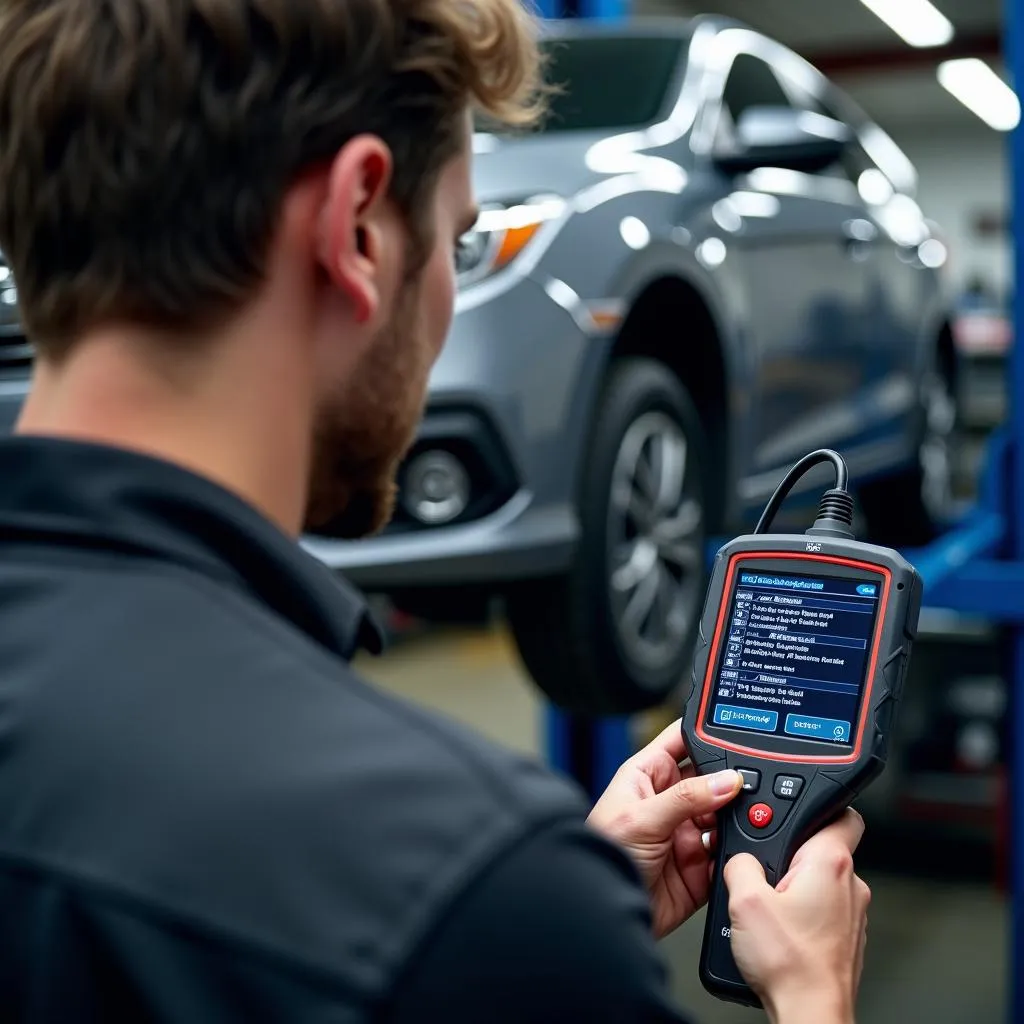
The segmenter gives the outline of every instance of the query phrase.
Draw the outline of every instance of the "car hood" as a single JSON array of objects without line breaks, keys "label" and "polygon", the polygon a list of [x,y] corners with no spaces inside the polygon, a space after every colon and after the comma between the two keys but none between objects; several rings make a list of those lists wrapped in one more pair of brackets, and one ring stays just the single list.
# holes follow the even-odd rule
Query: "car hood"
[{"label": "car hood", "polygon": [[568,197],[608,176],[588,168],[587,155],[595,144],[608,137],[608,133],[573,133],[561,135],[548,134],[515,139],[484,135],[477,135],[474,142],[474,185],[479,203],[518,201],[540,194],[547,193]]}]

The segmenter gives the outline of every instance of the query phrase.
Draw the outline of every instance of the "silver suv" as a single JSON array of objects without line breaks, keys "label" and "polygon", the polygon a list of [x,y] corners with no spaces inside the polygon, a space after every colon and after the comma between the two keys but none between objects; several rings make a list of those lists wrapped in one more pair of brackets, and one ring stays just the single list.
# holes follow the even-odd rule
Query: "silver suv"
[{"label": "silver suv", "polygon": [[[477,191],[483,213],[460,250],[460,290],[453,332],[432,377],[428,414],[402,472],[400,512],[384,536],[352,544],[323,533],[305,540],[309,550],[362,586],[425,618],[462,617],[501,596],[525,664],[544,691],[563,707],[621,713],[659,703],[684,678],[701,607],[707,538],[748,524],[787,467],[813,447],[836,446],[847,456],[872,538],[898,543],[924,541],[948,506],[948,444],[955,422],[955,364],[949,313],[937,272],[946,254],[913,198],[916,172],[895,144],[812,67],[784,47],[732,20],[706,18],[604,26],[577,22],[552,25],[546,43],[559,92],[545,130],[526,138],[503,137],[480,125],[475,138]],[[16,333],[0,341],[0,429],[24,394],[29,353]]]}]

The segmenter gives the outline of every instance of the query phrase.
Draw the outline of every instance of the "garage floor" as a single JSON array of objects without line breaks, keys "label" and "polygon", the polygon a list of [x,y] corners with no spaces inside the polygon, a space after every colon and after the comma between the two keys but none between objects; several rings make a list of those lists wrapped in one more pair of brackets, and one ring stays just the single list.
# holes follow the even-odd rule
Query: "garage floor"
[{"label": "garage floor", "polygon": [[[951,864],[940,881],[915,869],[912,850],[903,843],[872,858],[872,864],[862,870],[873,889],[869,950],[858,1020],[870,1024],[1005,1024],[1007,914],[1004,900],[985,880],[952,882],[945,879],[979,875],[977,865]],[[464,721],[496,741],[522,751],[537,754],[541,705],[517,664],[509,642],[500,630],[432,634],[403,642],[383,659],[368,659],[360,665],[365,674],[387,688]],[[719,1003],[704,995],[695,976],[703,923],[695,919],[667,941],[663,949],[672,969],[675,996],[704,1024],[743,1024],[763,1019],[760,1013]]]}]

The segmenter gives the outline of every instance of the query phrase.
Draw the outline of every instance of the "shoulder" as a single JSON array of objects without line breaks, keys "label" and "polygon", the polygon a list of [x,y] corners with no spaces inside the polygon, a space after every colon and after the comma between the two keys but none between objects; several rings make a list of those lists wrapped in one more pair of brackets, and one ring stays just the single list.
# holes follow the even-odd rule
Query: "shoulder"
[{"label": "shoulder", "polygon": [[[378,690],[342,661],[283,620],[215,585],[169,575],[161,584],[150,575],[132,589],[130,618],[149,621],[164,608],[167,626],[153,634],[130,670],[148,713],[133,723],[132,760],[160,778],[174,777],[176,799],[160,808],[155,828],[172,841],[179,860],[159,867],[173,876],[173,892],[202,894],[204,915],[258,938],[263,945],[287,944],[298,957],[328,969],[332,963],[359,974],[358,987],[373,991],[404,961],[463,886],[510,847],[554,821],[583,822],[588,808],[578,788],[534,762],[493,744],[456,723]],[[109,717],[96,729],[126,731]],[[141,808],[138,823],[157,810]]]},{"label": "shoulder", "polygon": [[[54,663],[23,768],[57,808],[75,791],[77,832],[61,834],[63,866],[103,864],[102,873],[113,886],[161,913],[195,922],[337,977],[366,995],[383,991],[468,883],[528,837],[557,822],[583,823],[587,808],[577,788],[528,760],[491,744],[458,725],[380,692],[324,647],[228,587],[170,569],[127,576],[85,615],[96,638],[109,637],[116,617],[117,647],[97,657],[87,636],[76,658],[87,678],[67,673],[67,648]],[[55,754],[47,737],[66,734],[46,723],[75,721],[75,748]],[[95,823],[122,822],[115,856]]]},{"label": "shoulder", "polygon": [[[310,782],[313,766],[324,788],[310,791],[335,800],[327,781],[354,796],[388,795],[392,802],[416,806],[418,796],[430,791],[439,829],[460,801],[472,798],[489,807],[489,818],[511,823],[560,814],[582,815],[587,809],[578,789],[530,761],[494,744],[451,721],[384,692],[362,679],[352,666],[291,623],[232,586],[224,586],[199,574],[167,565],[120,572],[101,586],[102,600],[95,599],[94,576],[83,572],[78,588],[66,588],[68,603],[81,604],[81,621],[58,659],[46,659],[40,671],[51,680],[49,711],[81,692],[83,725],[101,729],[106,715],[117,726],[117,698],[131,692],[133,721],[146,760],[171,759],[178,777],[214,768],[231,786],[266,787],[269,799],[275,784]],[[66,672],[68,655],[79,668],[74,677]],[[117,728],[116,739],[127,743],[132,735]],[[87,712],[102,703],[105,716]]]},{"label": "shoulder", "polygon": [[[295,665],[295,674],[273,672],[258,684],[264,713],[236,764],[249,764],[208,808],[218,820],[200,834],[245,838],[253,861],[240,869],[235,863],[218,899],[239,887],[240,899],[224,906],[229,915],[252,906],[251,894],[274,889],[275,918],[262,916],[260,926],[294,944],[304,960],[345,971],[349,985],[366,992],[384,992],[467,886],[531,837],[559,823],[582,826],[588,809],[579,791],[538,764],[493,745],[456,724],[379,692],[343,666],[325,678]],[[210,864],[211,850],[197,850],[192,862]]]}]

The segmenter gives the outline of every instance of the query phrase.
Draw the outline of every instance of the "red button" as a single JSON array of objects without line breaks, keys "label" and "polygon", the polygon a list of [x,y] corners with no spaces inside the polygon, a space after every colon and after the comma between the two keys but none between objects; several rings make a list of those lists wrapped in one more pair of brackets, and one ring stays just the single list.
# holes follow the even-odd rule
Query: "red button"
[{"label": "red button", "polygon": [[763,803],[752,805],[748,812],[748,818],[751,824],[756,828],[765,828],[769,826],[773,818],[773,811],[771,807]]}]

